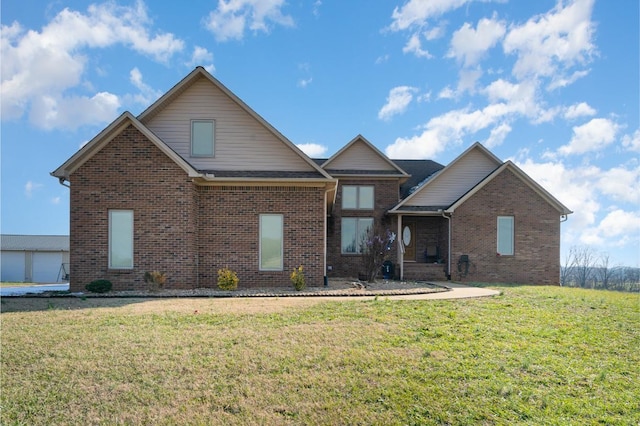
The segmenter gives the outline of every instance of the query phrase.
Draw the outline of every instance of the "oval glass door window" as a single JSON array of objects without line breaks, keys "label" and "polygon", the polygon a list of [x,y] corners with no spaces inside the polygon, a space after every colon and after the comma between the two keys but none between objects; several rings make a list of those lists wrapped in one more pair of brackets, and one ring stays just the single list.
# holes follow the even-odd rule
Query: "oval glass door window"
[{"label": "oval glass door window", "polygon": [[412,236],[411,235],[411,229],[407,226],[405,226],[403,230],[403,234],[402,239],[403,237],[403,243],[405,246],[409,246],[410,245]]}]

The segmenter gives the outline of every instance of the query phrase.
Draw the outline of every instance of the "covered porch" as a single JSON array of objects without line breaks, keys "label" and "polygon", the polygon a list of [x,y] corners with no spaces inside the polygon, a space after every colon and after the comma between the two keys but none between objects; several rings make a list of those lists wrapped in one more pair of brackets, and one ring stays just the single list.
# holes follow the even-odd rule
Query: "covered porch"
[{"label": "covered porch", "polygon": [[397,273],[401,279],[422,280],[436,280],[440,281],[450,279],[450,261],[449,257],[450,235],[450,219],[440,211],[433,212],[416,212],[412,214],[397,214],[398,251],[397,255],[399,269]]}]

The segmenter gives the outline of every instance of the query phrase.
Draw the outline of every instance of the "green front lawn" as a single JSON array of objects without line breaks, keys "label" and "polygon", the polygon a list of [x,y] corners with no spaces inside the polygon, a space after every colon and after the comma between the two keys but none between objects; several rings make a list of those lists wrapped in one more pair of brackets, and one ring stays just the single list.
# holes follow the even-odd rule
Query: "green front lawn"
[{"label": "green front lawn", "polygon": [[3,299],[0,365],[2,424],[377,424],[640,424],[640,294],[549,287],[501,286],[501,296],[474,300],[426,301],[355,300],[350,302],[286,299]]}]

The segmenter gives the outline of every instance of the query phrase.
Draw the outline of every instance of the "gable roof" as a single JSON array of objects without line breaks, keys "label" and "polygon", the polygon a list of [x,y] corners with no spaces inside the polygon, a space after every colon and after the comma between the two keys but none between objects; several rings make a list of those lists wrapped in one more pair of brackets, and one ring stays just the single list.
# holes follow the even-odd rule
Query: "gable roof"
[{"label": "gable roof", "polygon": [[0,238],[0,245],[2,250],[13,251],[69,251],[70,243],[69,235],[24,235],[2,234]]},{"label": "gable roof", "polygon": [[361,135],[358,135],[336,153],[324,162],[321,167],[333,176],[337,176],[364,175],[381,177],[397,177],[408,179],[410,175],[380,151],[365,138]]},{"label": "gable roof", "polygon": [[400,198],[403,199],[407,197],[429,178],[433,177],[438,172],[446,166],[431,160],[425,160],[401,159],[403,160],[394,159],[393,161],[400,167],[410,175],[410,178],[405,182],[400,185]]},{"label": "gable roof", "polygon": [[493,172],[466,193],[445,210],[446,212],[451,213],[495,178],[506,170],[510,171],[520,179],[542,198],[562,215],[567,215],[573,213],[572,211],[565,206],[558,200],[534,180],[528,176],[525,172],[512,162],[509,159]]},{"label": "gable roof", "polygon": [[156,115],[196,82],[201,79],[205,79],[212,84],[273,135],[277,139],[296,154],[315,171],[320,174],[320,178],[331,179],[333,178],[314,162],[295,145],[236,95],[202,67],[198,66],[190,73],[157,100],[138,116],[138,120],[142,123],[147,123]]},{"label": "gable roof", "polygon": [[163,152],[177,164],[191,177],[198,177],[202,175],[179,155],[174,151],[138,120],[130,112],[126,111],[73,155],[64,163],[51,173],[52,176],[59,178],[61,182],[65,180],[69,180],[70,175],[105,146],[114,138],[130,125],[132,125]]},{"label": "gable roof", "polygon": [[407,196],[388,213],[414,212],[425,211],[432,212],[447,208],[460,197],[476,185],[483,179],[502,164],[502,161],[477,141],[445,167],[433,173],[412,193]]}]

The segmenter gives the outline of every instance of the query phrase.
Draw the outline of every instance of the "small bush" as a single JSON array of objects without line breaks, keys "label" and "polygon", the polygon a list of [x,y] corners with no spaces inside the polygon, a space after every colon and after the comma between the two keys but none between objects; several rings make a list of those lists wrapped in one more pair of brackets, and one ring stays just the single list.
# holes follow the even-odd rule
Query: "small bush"
[{"label": "small bush", "polygon": [[147,271],[144,276],[144,280],[146,283],[150,283],[154,284],[159,288],[163,288],[166,281],[166,273],[158,271]]},{"label": "small bush", "polygon": [[108,280],[103,279],[99,279],[93,281],[85,286],[86,290],[93,293],[106,293],[112,290],[112,283]]},{"label": "small bush", "polygon": [[298,268],[294,268],[294,269],[290,276],[291,281],[294,287],[297,291],[299,291],[305,288],[306,288],[306,283],[302,265],[301,264]]},{"label": "small bush", "polygon": [[217,286],[222,290],[236,290],[238,286],[239,280],[235,272],[227,268],[223,268],[218,270],[218,281]]}]

